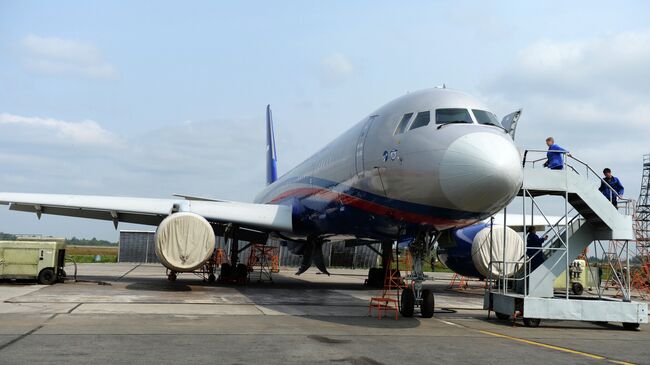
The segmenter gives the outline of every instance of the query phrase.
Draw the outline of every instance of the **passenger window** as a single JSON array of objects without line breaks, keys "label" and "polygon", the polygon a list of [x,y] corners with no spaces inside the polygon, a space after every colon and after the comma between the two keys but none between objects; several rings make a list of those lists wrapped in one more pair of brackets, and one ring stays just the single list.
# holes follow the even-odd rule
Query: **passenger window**
[{"label": "passenger window", "polygon": [[436,109],[436,124],[442,125],[444,124],[459,123],[463,123],[472,124],[473,122],[469,113],[468,109],[452,108],[447,109]]},{"label": "passenger window", "polygon": [[430,120],[430,111],[422,111],[424,112],[419,112],[416,117],[409,130],[412,130],[418,128],[423,127],[429,124]]},{"label": "passenger window", "polygon": [[413,115],[413,113],[406,113],[408,114],[404,114],[401,120],[398,125],[394,134],[400,134],[404,132],[408,123]]}]

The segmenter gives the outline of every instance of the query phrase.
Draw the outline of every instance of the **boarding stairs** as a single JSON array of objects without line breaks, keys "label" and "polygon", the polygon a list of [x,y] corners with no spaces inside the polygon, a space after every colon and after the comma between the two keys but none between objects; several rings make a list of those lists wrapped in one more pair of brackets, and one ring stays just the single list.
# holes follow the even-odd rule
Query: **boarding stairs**
[{"label": "boarding stairs", "polygon": [[[524,156],[523,184],[518,196],[523,198],[524,217],[529,212],[533,216],[535,211],[547,218],[536,199],[546,196],[559,196],[564,198],[564,215],[559,222],[547,222],[549,239],[540,251],[534,255],[545,255],[543,264],[531,271],[532,257],[525,260],[523,273],[514,278],[494,278],[493,283],[486,292],[485,308],[501,314],[522,314],[525,318],[544,319],[586,320],[595,321],[619,321],[628,324],[648,323],[647,304],[631,302],[629,289],[623,300],[609,300],[599,295],[594,301],[570,296],[568,284],[564,295],[558,296],[554,291],[555,278],[569,271],[569,266],[593,241],[634,241],[635,237],[633,228],[632,209],[630,201],[620,198],[619,203],[620,209],[614,206],[598,189],[602,180],[590,166],[570,155],[565,155],[565,170],[553,170],[543,167],[539,160],[526,160],[527,155],[532,152],[545,153],[546,151],[527,150]],[[493,264],[502,264],[504,259],[493,258]]]},{"label": "boarding stairs", "polygon": [[[552,170],[538,166],[525,166],[524,171],[524,182],[519,196],[536,197],[546,195],[553,195],[564,196],[569,204],[577,214],[573,216],[565,216],[561,221],[562,229],[550,229],[554,240],[547,246],[554,249],[541,266],[530,273],[528,294],[541,297],[553,297],[553,280],[565,271],[565,262],[572,262],[593,242],[597,240],[614,240],[631,241],[635,239],[633,229],[632,218],[623,207],[623,212],[619,211],[598,189],[599,185],[594,184],[585,173],[581,174],[571,167],[565,170]],[[620,204],[627,204],[624,200]],[[550,275],[553,279],[548,281]]]}]

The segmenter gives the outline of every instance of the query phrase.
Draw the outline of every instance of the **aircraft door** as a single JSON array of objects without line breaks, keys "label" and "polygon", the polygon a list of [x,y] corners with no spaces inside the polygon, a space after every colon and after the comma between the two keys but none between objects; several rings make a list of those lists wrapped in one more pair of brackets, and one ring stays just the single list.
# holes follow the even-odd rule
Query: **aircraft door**
[{"label": "aircraft door", "polygon": [[514,140],[515,136],[516,128],[522,112],[522,109],[520,109],[516,111],[503,117],[501,124],[508,132],[512,139]]},{"label": "aircraft door", "polygon": [[357,175],[358,174],[365,170],[363,155],[365,143],[368,133],[373,122],[377,118],[377,114],[369,117],[362,127],[361,132],[357,140],[355,158],[355,166]]}]

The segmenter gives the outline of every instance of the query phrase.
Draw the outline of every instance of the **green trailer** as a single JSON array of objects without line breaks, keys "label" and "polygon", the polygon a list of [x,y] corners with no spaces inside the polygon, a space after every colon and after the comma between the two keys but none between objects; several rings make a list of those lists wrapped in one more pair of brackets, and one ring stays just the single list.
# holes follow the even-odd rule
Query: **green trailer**
[{"label": "green trailer", "polygon": [[0,279],[36,279],[39,283],[50,285],[64,277],[65,250],[66,246],[65,242],[38,240],[29,241],[27,240],[19,241],[0,241]]}]

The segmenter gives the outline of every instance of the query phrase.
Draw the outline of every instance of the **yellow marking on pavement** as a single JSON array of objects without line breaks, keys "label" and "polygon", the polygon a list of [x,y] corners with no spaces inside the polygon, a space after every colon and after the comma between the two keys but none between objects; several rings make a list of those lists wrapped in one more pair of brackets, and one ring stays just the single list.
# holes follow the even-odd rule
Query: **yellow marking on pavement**
[{"label": "yellow marking on pavement", "polygon": [[563,347],[551,345],[539,342],[524,339],[510,336],[488,331],[479,330],[479,332],[489,335],[502,338],[508,339],[519,342],[563,352],[582,356],[594,359],[601,360],[606,360],[613,363],[624,365],[634,365],[634,363],[628,362],[609,359],[603,356],[580,351],[575,350]]}]

